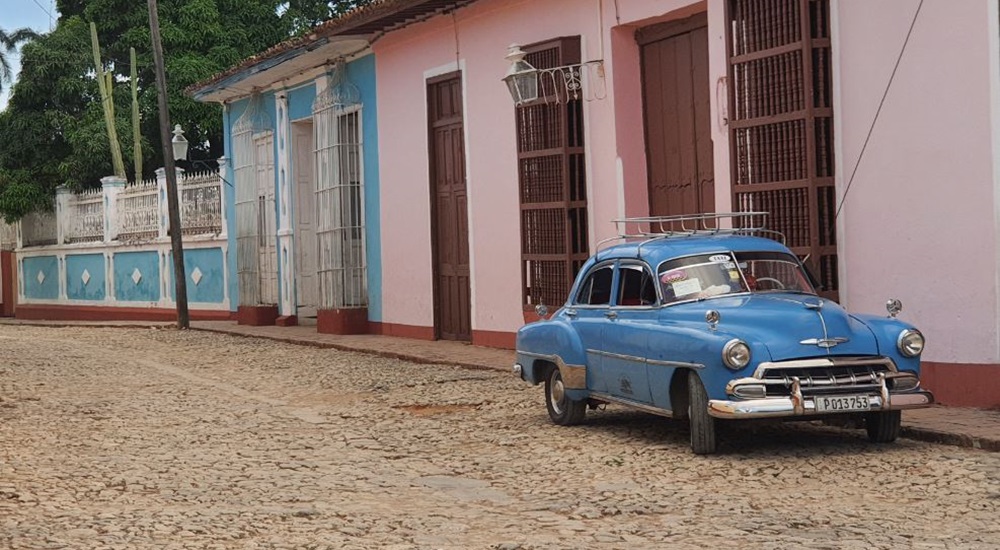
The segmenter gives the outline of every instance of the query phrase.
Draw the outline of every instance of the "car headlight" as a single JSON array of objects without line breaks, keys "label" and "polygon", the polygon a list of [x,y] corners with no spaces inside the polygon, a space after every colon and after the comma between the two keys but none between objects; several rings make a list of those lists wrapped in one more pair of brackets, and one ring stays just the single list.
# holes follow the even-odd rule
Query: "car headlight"
[{"label": "car headlight", "polygon": [[921,354],[924,347],[925,341],[923,336],[918,330],[912,329],[906,329],[901,332],[897,341],[897,346],[900,353],[907,357],[915,357]]},{"label": "car headlight", "polygon": [[729,368],[735,370],[741,369],[749,364],[751,359],[751,353],[750,349],[746,343],[737,339],[732,339],[723,347],[722,357],[724,364]]}]

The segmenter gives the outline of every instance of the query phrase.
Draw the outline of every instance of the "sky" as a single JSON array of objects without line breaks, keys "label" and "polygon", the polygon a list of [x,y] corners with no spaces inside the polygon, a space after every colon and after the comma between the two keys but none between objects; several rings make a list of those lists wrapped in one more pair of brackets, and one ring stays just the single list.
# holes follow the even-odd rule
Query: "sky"
[{"label": "sky", "polygon": [[[18,28],[28,27],[40,33],[44,33],[50,31],[50,23],[53,28],[58,15],[55,9],[55,0],[0,0],[0,27],[9,32]],[[4,89],[0,96],[0,111],[6,108],[11,83],[4,85]],[[15,72],[19,70],[19,55],[16,53],[8,56],[12,68]]]}]

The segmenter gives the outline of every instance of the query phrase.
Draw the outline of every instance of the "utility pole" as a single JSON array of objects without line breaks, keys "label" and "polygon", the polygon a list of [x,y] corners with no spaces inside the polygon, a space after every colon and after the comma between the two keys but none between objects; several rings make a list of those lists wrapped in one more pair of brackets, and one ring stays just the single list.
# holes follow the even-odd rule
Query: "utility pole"
[{"label": "utility pole", "polygon": [[171,141],[166,79],[158,18],[157,0],[148,0],[148,8],[158,94],[158,102],[161,140],[164,153],[164,164],[167,188],[169,231],[174,268],[174,276],[177,312],[177,325],[179,329],[188,329],[190,325],[183,251],[182,233],[180,223],[177,179]]}]

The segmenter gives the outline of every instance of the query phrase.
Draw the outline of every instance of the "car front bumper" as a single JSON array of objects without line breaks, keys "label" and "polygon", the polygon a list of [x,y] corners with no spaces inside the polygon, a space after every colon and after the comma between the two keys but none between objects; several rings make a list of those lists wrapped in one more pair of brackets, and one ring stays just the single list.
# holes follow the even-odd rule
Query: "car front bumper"
[{"label": "car front bumper", "polygon": [[[792,417],[849,413],[816,412],[815,397],[787,396],[745,400],[709,400],[709,414],[714,417],[724,419],[740,419]],[[925,407],[934,403],[934,396],[928,391],[919,390],[901,393],[870,396],[871,412],[908,409]],[[856,413],[865,411],[850,411]]]}]

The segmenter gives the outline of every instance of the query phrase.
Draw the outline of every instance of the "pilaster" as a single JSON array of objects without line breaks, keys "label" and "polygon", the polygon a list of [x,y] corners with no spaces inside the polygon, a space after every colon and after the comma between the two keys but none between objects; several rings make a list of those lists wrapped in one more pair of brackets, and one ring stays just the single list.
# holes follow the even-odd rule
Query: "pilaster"
[{"label": "pilaster", "polygon": [[116,240],[119,231],[118,214],[118,195],[125,188],[126,180],[118,176],[108,176],[101,179],[103,193],[104,207],[104,242],[109,243]]},{"label": "pilaster", "polygon": [[277,120],[275,125],[276,133],[277,160],[276,164],[278,184],[278,226],[277,231],[279,272],[281,289],[280,304],[280,316],[296,316],[295,260],[292,206],[292,186],[290,182],[290,149],[289,145],[290,123],[288,116],[288,96],[284,90],[275,94]]}]

